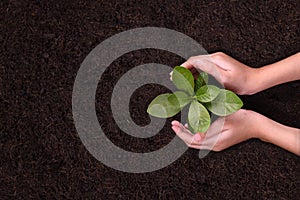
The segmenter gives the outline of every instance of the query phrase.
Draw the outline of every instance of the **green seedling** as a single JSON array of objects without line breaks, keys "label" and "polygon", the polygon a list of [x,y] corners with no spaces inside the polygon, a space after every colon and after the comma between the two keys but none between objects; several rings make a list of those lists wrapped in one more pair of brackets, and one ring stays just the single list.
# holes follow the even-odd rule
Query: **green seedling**
[{"label": "green seedling", "polygon": [[188,118],[188,123],[193,133],[199,132],[203,133],[207,131],[211,123],[211,120],[209,111],[214,114],[220,116],[227,116],[239,110],[243,105],[243,103],[237,95],[231,91],[225,89],[221,89],[213,85],[208,85],[208,74],[204,72],[201,72],[195,81],[191,72],[187,69],[181,66],[176,66],[172,73],[172,80],[174,84],[179,90],[178,92],[162,94],[156,97],[149,105],[147,111],[151,115],[160,118],[169,118],[179,113],[185,106],[189,105]]}]

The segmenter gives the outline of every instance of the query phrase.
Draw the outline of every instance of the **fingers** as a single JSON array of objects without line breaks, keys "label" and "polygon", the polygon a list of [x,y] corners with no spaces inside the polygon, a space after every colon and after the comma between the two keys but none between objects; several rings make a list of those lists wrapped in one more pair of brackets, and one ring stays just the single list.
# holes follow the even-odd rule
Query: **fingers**
[{"label": "fingers", "polygon": [[186,124],[183,126],[180,122],[176,121],[172,121],[172,128],[173,130],[179,138],[180,137],[188,146],[195,145],[199,145],[202,138],[199,132],[194,135],[187,129],[188,125]]},{"label": "fingers", "polygon": [[[214,59],[214,54],[210,54],[212,55],[204,55],[194,56],[190,57],[187,61],[182,64],[180,65],[184,67],[185,67],[191,71],[195,79],[196,79],[199,73],[199,70],[203,71],[211,75],[222,84],[223,84],[222,76],[223,77],[225,77],[227,69],[223,66],[219,66],[217,63],[215,57]],[[172,77],[169,78],[172,80]],[[170,75],[171,76],[172,75],[171,72]]]},{"label": "fingers", "polygon": [[173,130],[176,134],[179,137],[190,147],[192,144],[197,145],[195,144],[200,144],[201,140],[201,136],[198,134],[193,135],[187,128],[187,123],[184,127],[180,122],[176,121],[173,121],[172,124],[172,128]]},{"label": "fingers", "polygon": [[176,121],[173,121],[172,124],[172,128],[178,137],[179,137],[185,142],[188,147],[198,149],[210,149],[210,147],[202,144],[204,136],[204,133],[197,133],[194,135],[187,129],[187,125],[186,123],[184,127],[180,122]]},{"label": "fingers", "polygon": [[184,63],[180,65],[188,69],[189,69],[194,77],[195,80],[198,76],[199,74],[199,71],[196,69],[198,68],[196,68],[188,61],[187,61]]},{"label": "fingers", "polygon": [[220,137],[223,133],[224,132],[229,130],[228,124],[227,126],[225,122],[226,117],[220,117],[212,123],[205,135],[205,137],[202,142],[201,144],[204,146],[210,147],[212,149],[219,140],[220,142]]},{"label": "fingers", "polygon": [[195,56],[191,57],[184,63],[181,65],[191,70],[195,70],[196,68],[196,71],[194,71],[193,75],[197,75],[195,74],[198,73],[198,70],[204,71],[213,76],[221,83],[222,83],[222,77],[224,72],[226,72],[226,70],[225,70],[216,64],[209,55],[202,55],[198,56]]},{"label": "fingers", "polygon": [[[200,73],[196,70],[198,69],[192,68],[189,69],[192,74],[195,80],[198,76],[199,74]],[[170,75],[170,79],[172,82],[172,76],[173,72],[172,70],[169,74]]]},{"label": "fingers", "polygon": [[202,57],[196,58],[198,57],[192,57],[189,62],[190,62],[196,67],[203,71],[208,73],[209,74],[213,76],[218,80],[220,80],[221,76],[222,69],[217,66],[210,58],[206,57]]},{"label": "fingers", "polygon": [[204,144],[193,144],[189,146],[190,148],[202,150],[212,150],[212,147],[203,145]]},{"label": "fingers", "polygon": [[181,124],[181,123],[175,120],[171,122],[172,126],[180,126]]},{"label": "fingers", "polygon": [[189,125],[185,124],[184,127],[180,122],[176,121],[172,121],[172,128],[178,137],[179,137],[186,143],[188,147],[198,149],[205,149],[207,150],[218,149],[217,145],[223,142],[220,140],[224,140],[227,138],[223,138],[228,134],[226,132],[231,131],[225,127],[225,117],[220,117],[214,122],[206,133],[197,133],[194,135],[187,129]]},{"label": "fingers", "polygon": [[186,144],[190,144],[193,140],[193,134],[183,126],[180,122],[176,121],[173,121],[172,124],[172,128],[174,132],[175,132],[177,136],[181,138]]},{"label": "fingers", "polygon": [[190,69],[194,68],[193,64],[191,63],[187,60],[187,61],[180,65],[188,69]]}]

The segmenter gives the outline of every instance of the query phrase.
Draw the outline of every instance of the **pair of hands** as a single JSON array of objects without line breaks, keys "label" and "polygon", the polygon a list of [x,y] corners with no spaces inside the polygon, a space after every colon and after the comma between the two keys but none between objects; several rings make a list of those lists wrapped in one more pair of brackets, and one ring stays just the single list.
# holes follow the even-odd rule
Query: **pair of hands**
[{"label": "pair of hands", "polygon": [[[218,118],[210,127],[206,133],[199,133],[193,134],[187,129],[187,125],[183,125],[177,121],[172,121],[172,128],[174,131],[189,147],[197,149],[207,149],[215,151],[221,151],[231,146],[254,137],[258,137],[256,131],[251,127],[257,127],[254,125],[259,114],[248,110],[241,109],[230,116]],[[225,88],[241,95],[253,94],[259,91],[255,88],[254,78],[257,72],[257,69],[251,68],[241,63],[227,55],[219,52],[214,54],[197,56],[189,58],[182,66],[187,67],[193,74],[195,78],[198,74],[198,70],[204,71],[215,77]]]}]

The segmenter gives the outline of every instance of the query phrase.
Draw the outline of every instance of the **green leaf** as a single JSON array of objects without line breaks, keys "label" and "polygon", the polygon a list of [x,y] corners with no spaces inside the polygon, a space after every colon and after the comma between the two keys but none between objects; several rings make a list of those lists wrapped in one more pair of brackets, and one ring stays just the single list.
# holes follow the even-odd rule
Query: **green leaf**
[{"label": "green leaf", "polygon": [[172,76],[172,80],[176,87],[180,90],[186,91],[189,95],[193,95],[194,93],[194,78],[192,74],[189,70],[184,67],[180,66],[176,66],[173,71]]},{"label": "green leaf", "polygon": [[243,103],[239,97],[234,93],[228,90],[222,89],[218,95],[214,100],[210,102],[205,104],[205,107],[213,113],[219,116],[226,116],[231,114],[235,112],[240,109],[243,105]]},{"label": "green leaf", "polygon": [[179,103],[181,109],[192,101],[192,99],[189,95],[184,92],[180,91],[175,92],[173,93],[174,95],[177,99]]},{"label": "green leaf", "polygon": [[195,92],[197,92],[200,88],[208,83],[208,74],[205,72],[201,72],[197,78],[195,82]]},{"label": "green leaf", "polygon": [[206,84],[203,78],[199,75],[195,82],[195,92],[197,92],[200,88]]},{"label": "green leaf", "polygon": [[199,99],[199,101],[204,103],[209,102],[213,100],[217,97],[220,92],[220,89],[218,87],[211,85],[206,85],[202,86],[196,93],[196,97],[198,101]]},{"label": "green leaf", "polygon": [[204,80],[207,85],[208,82],[208,74],[205,72],[201,72],[200,75]]},{"label": "green leaf", "polygon": [[210,121],[210,116],[206,108],[200,103],[195,100],[191,103],[188,114],[188,119],[189,125],[193,130],[195,133],[198,132],[202,132],[202,133],[207,131],[210,125],[211,119]]},{"label": "green leaf", "polygon": [[165,93],[167,94],[162,94],[156,97],[149,105],[147,111],[150,115],[160,118],[166,118],[171,117],[175,115],[180,112],[181,108],[179,103],[175,95],[176,94]]}]

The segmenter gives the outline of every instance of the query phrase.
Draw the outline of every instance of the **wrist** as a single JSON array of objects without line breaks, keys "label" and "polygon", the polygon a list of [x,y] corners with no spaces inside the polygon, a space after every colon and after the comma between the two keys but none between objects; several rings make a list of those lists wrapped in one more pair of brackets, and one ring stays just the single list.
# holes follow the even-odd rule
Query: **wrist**
[{"label": "wrist", "polygon": [[246,82],[246,90],[245,94],[248,95],[252,95],[261,91],[262,84],[261,80],[262,81],[263,72],[262,68],[249,68],[248,70]]},{"label": "wrist", "polygon": [[247,121],[248,119],[250,124],[249,124],[251,128],[249,132],[249,138],[254,138],[258,139],[263,140],[264,136],[263,135],[261,124],[263,124],[262,121],[263,120],[262,115],[259,114],[259,113],[249,110],[247,110]]},{"label": "wrist", "polygon": [[252,116],[254,120],[253,127],[255,127],[254,129],[253,138],[255,138],[265,142],[269,142],[268,137],[270,137],[266,134],[268,134],[268,131],[265,130],[265,127],[268,126],[269,122],[269,119],[262,115],[258,113],[254,112],[255,113],[254,116]]}]

